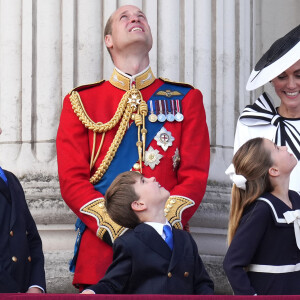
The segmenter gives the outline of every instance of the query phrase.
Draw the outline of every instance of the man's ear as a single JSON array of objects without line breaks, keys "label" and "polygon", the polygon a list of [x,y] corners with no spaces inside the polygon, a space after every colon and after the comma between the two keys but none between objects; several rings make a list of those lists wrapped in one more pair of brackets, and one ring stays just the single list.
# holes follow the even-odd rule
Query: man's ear
[{"label": "man's ear", "polygon": [[131,207],[133,211],[139,211],[137,212],[144,211],[146,208],[146,206],[144,202],[140,201],[134,201],[131,203]]},{"label": "man's ear", "polygon": [[111,47],[112,49],[113,44],[112,37],[113,36],[109,34],[105,36],[105,43],[106,47],[110,49]]},{"label": "man's ear", "polygon": [[280,171],[275,167],[270,167],[268,172],[270,176],[275,177],[279,176],[280,175]]}]

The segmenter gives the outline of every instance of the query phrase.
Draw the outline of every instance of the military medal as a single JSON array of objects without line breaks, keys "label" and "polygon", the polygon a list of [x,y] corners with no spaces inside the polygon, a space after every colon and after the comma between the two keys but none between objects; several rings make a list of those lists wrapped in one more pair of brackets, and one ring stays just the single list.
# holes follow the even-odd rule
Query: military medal
[{"label": "military medal", "polygon": [[145,153],[145,161],[144,163],[147,167],[148,166],[153,170],[157,164],[158,165],[160,163],[160,159],[164,156],[160,154],[158,150],[154,149],[150,146],[148,150]]},{"label": "military medal", "polygon": [[156,140],[158,145],[162,147],[165,152],[167,150],[169,146],[172,146],[172,142],[176,139],[171,135],[171,132],[166,130],[163,126],[161,129],[156,135],[154,139]]},{"label": "military medal", "polygon": [[128,96],[128,101],[126,102],[130,103],[130,104],[133,109],[133,111],[136,111],[138,105],[140,105],[142,99],[141,99],[139,94],[137,93],[131,93],[129,97]]},{"label": "military medal", "polygon": [[166,117],[164,113],[163,112],[162,100],[158,100],[159,109],[158,120],[160,122],[164,122],[166,121]]},{"label": "military medal", "polygon": [[175,119],[174,115],[171,111],[171,105],[170,101],[164,100],[167,101],[168,106],[168,110],[167,119],[169,122],[173,122]]},{"label": "military medal", "polygon": [[175,116],[175,120],[178,122],[182,122],[184,118],[183,114],[181,112],[180,104],[180,100],[178,99],[174,101],[176,101],[176,110],[177,112]]},{"label": "military medal", "polygon": [[154,112],[153,104],[153,100],[151,100],[149,101],[150,105],[150,115],[148,116],[148,120],[151,122],[156,122],[157,120],[157,116]]}]

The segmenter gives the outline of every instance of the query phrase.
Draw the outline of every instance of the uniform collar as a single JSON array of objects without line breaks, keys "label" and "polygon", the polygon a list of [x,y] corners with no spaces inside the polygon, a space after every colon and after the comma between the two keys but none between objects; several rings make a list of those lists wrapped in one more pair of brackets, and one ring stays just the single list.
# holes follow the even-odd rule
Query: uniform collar
[{"label": "uniform collar", "polygon": [[155,78],[154,74],[153,74],[151,69],[149,65],[146,69],[141,72],[137,74],[132,76],[125,73],[115,67],[113,72],[109,81],[112,85],[122,90],[126,91],[130,89],[131,88],[133,83],[134,83],[136,88],[140,90],[150,85],[154,82]]}]

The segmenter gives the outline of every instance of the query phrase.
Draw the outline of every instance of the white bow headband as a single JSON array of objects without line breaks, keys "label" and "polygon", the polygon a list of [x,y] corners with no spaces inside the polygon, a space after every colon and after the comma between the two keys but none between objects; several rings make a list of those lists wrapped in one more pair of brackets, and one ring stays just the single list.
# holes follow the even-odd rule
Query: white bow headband
[{"label": "white bow headband", "polygon": [[247,179],[242,175],[238,175],[235,173],[235,169],[233,164],[230,164],[230,165],[225,172],[225,174],[229,176],[232,181],[237,187],[241,189],[246,190],[246,185]]}]

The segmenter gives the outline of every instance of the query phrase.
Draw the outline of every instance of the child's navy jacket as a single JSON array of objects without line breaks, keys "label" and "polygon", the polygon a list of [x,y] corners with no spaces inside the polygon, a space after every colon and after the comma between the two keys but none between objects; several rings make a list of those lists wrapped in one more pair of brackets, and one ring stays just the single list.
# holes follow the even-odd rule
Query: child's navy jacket
[{"label": "child's navy jacket", "polygon": [[248,207],[244,212],[238,228],[226,255],[223,263],[224,269],[235,294],[254,295],[252,294],[265,295],[291,295],[300,294],[300,286],[299,282],[300,274],[300,251],[297,246],[294,225],[299,227],[300,220],[296,218],[294,222],[288,223],[284,215],[287,212],[292,212],[291,215],[300,216],[300,198],[299,194],[293,191],[289,191],[289,197],[292,203],[293,208],[288,207],[285,203],[276,197],[269,193],[264,194]]},{"label": "child's navy jacket", "polygon": [[104,278],[97,284],[89,287],[97,293],[106,294],[112,293],[133,294],[213,294],[213,284],[206,271],[198,252],[197,246],[191,235],[185,231],[172,228],[174,245],[172,252],[160,235],[149,225],[142,223],[133,229],[126,232],[123,235],[116,239],[113,248],[114,252],[113,263],[109,268]]}]

